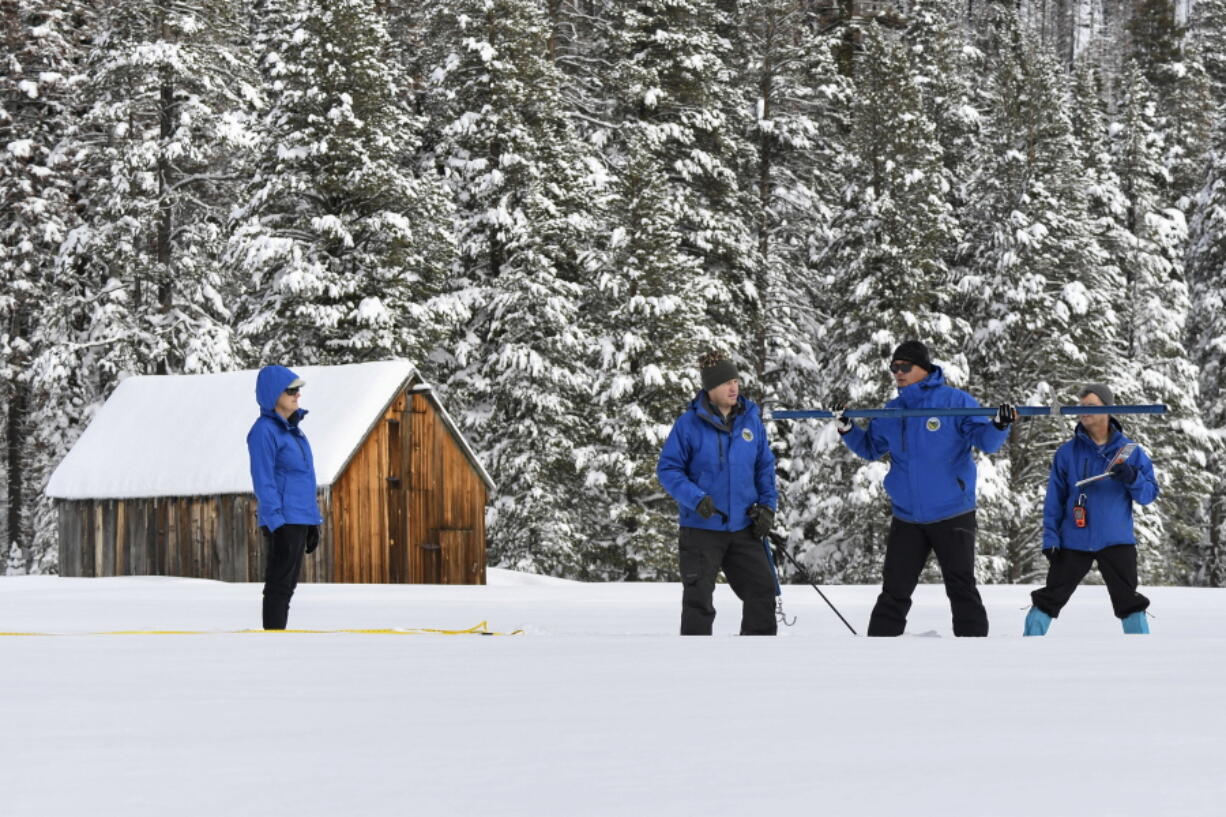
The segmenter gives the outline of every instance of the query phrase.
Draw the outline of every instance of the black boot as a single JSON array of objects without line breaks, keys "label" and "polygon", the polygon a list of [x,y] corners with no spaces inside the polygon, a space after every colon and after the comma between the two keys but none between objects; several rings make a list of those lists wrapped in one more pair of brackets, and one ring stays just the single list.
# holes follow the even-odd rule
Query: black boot
[{"label": "black boot", "polygon": [[262,620],[264,630],[284,630],[287,624],[289,604],[289,598],[275,595],[265,595],[263,599]]}]

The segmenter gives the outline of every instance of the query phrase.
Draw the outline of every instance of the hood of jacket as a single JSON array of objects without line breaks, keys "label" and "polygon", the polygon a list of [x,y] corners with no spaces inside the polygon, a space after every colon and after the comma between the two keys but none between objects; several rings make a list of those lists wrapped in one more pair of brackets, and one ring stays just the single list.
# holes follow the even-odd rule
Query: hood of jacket
[{"label": "hood of jacket", "polygon": [[[297,374],[288,368],[280,365],[270,365],[261,369],[257,375],[256,392],[256,398],[262,414],[272,416],[276,415],[275,407],[281,394],[289,384],[298,378]],[[300,408],[299,415],[305,414]]]}]

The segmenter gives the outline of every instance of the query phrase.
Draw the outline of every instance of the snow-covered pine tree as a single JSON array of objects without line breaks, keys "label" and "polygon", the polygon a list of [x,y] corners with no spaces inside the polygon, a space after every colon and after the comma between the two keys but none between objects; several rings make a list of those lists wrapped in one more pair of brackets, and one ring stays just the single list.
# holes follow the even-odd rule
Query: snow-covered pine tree
[{"label": "snow-covered pine tree", "polygon": [[61,242],[76,222],[71,195],[74,180],[58,144],[72,121],[71,81],[80,55],[79,39],[86,22],[85,9],[73,0],[32,0],[0,5],[0,41],[5,55],[0,60],[0,417],[0,449],[3,453],[3,533],[0,539],[0,574],[40,572],[53,566],[55,555],[47,536],[34,536],[47,517],[47,504],[40,492],[51,469],[65,451],[44,433],[48,414],[46,383],[39,382],[35,363],[46,344],[56,342],[43,331],[42,316],[56,296],[55,260]]},{"label": "snow-covered pine tree", "polygon": [[[441,130],[436,154],[455,200],[459,256],[453,275],[454,295],[468,310],[461,335],[446,346],[449,400],[464,407],[460,418],[500,486],[487,515],[491,561],[509,568],[575,576],[583,569],[578,553],[588,519],[603,519],[586,503],[576,468],[576,452],[589,426],[604,412],[608,385],[605,372],[594,376],[587,366],[592,357],[582,312],[595,283],[588,251],[594,244],[601,195],[584,148],[568,125],[560,95],[560,76],[548,55],[549,28],[535,0],[449,0],[429,3],[425,10],[432,71],[426,111]],[[594,298],[592,309],[608,308]]]},{"label": "snow-covered pine tree", "polygon": [[[1191,222],[1186,263],[1192,306],[1188,324],[1188,349],[1193,362],[1200,370],[1200,409],[1202,422],[1214,431],[1215,443],[1212,452],[1218,463],[1226,449],[1226,126],[1220,125],[1215,148],[1210,155],[1206,180],[1196,200]],[[1195,583],[1219,587],[1226,585],[1226,476],[1214,468],[1212,492],[1209,499],[1204,545],[1192,578]]]},{"label": "snow-covered pine tree", "polygon": [[[1127,239],[1121,234],[1129,202],[1121,188],[1112,151],[1109,118],[1101,69],[1087,59],[1077,64],[1072,79],[1070,121],[1074,138],[1080,149],[1089,213],[1094,222],[1093,231],[1107,256],[1095,284],[1098,289],[1109,292],[1119,292],[1123,287],[1123,277],[1115,260]],[[1107,339],[1109,348],[1118,349],[1121,341],[1115,336]]]},{"label": "snow-covered pine tree", "polygon": [[[864,30],[864,49],[856,65],[850,142],[841,162],[841,200],[833,221],[831,242],[818,259],[829,315],[818,342],[827,362],[821,377],[821,405],[881,405],[894,395],[886,367],[895,345],[912,337],[927,342],[955,384],[965,373],[966,363],[960,352],[971,327],[954,311],[954,282],[945,261],[957,246],[958,229],[948,201],[949,189],[933,124],[925,114],[922,94],[913,77],[905,45],[873,24]],[[827,492],[814,525],[814,545],[805,556],[819,574],[840,575],[849,581],[868,581],[877,573],[889,515],[881,486],[885,463],[865,463],[844,450],[833,428],[827,428],[810,456],[829,459],[827,482],[839,490]]]},{"label": "snow-covered pine tree", "polygon": [[699,352],[723,342],[707,321],[703,300],[695,294],[717,284],[703,271],[697,258],[687,252],[664,157],[651,146],[652,128],[626,124],[618,137],[626,153],[613,159],[614,185],[607,213],[613,231],[598,276],[587,322],[595,348],[594,363],[600,407],[576,456],[589,504],[599,515],[587,528],[581,575],[607,579],[676,579],[676,504],[661,489],[654,472],[659,454],[672,423],[700,388],[697,364]]},{"label": "snow-covered pine tree", "polygon": [[[760,367],[761,390],[767,407],[798,408],[818,405],[823,395],[827,351],[817,344],[830,307],[819,269],[812,264],[813,248],[829,244],[829,227],[840,190],[837,158],[844,150],[852,92],[850,80],[837,70],[833,43],[823,33],[823,17],[812,4],[787,0],[757,0],[740,4],[738,84],[746,108],[756,112],[748,136],[754,152],[742,185],[752,192],[753,220],[759,265],[755,284],[762,313],[750,342],[753,357]],[[778,455],[779,512],[776,528],[787,533],[792,545],[814,540],[816,523],[833,487],[827,480],[830,463],[819,442],[828,431],[822,423],[802,422],[773,424],[772,442]]]},{"label": "snow-covered pine tree", "polygon": [[432,171],[418,172],[413,166],[419,124],[406,109],[402,84],[383,19],[374,0],[270,0],[259,40],[267,106],[258,130],[260,155],[243,204],[236,212],[229,250],[230,265],[245,282],[240,328],[251,362],[340,363],[402,356],[421,363],[448,320],[438,299],[453,255],[449,202]]},{"label": "snow-covered pine tree", "polygon": [[1196,574],[1199,551],[1205,539],[1204,515],[1212,484],[1206,469],[1210,437],[1199,411],[1199,373],[1188,357],[1184,344],[1190,304],[1183,266],[1186,225],[1182,211],[1169,205],[1163,191],[1168,176],[1151,87],[1140,67],[1133,62],[1125,72],[1119,122],[1115,132],[1116,173],[1129,204],[1123,222],[1125,242],[1119,251],[1118,264],[1124,274],[1124,288],[1113,302],[1121,321],[1123,346],[1117,366],[1117,393],[1121,402],[1165,403],[1170,413],[1162,420],[1134,423],[1128,431],[1151,455],[1163,494],[1161,503],[1147,507],[1138,514],[1138,536],[1143,574],[1152,582],[1188,581]]},{"label": "snow-covered pine tree", "polygon": [[720,18],[712,2],[659,2],[603,5],[604,20],[584,36],[607,37],[611,48],[602,58],[613,64],[606,80],[611,104],[606,120],[619,125],[607,131],[587,117],[585,128],[601,150],[615,183],[608,218],[612,239],[602,262],[596,303],[588,308],[590,335],[597,343],[594,367],[622,398],[611,402],[596,434],[580,452],[589,492],[604,503],[602,519],[591,532],[601,570],[610,576],[675,577],[675,507],[654,479],[655,462],[669,427],[698,390],[696,360],[714,344],[731,352],[751,381],[755,368],[746,364],[742,339],[751,335],[744,309],[735,307],[731,280],[739,275],[742,308],[752,293],[744,203],[737,173],[744,133],[728,119],[737,109],[725,60],[729,44],[714,33]]},{"label": "snow-covered pine tree", "polygon": [[1226,0],[1197,0],[1192,11],[1188,44],[1198,56],[1208,79],[1212,111],[1221,111],[1226,104]]},{"label": "snow-covered pine tree", "polygon": [[1202,51],[1200,38],[1189,37],[1189,27],[1177,19],[1175,0],[1139,0],[1128,23],[1130,63],[1126,63],[1120,77],[1120,92],[1127,94],[1130,83],[1131,64],[1140,68],[1153,91],[1151,98],[1155,108],[1155,128],[1161,138],[1165,152],[1162,159],[1166,172],[1168,189],[1164,191],[1170,203],[1186,212],[1203,179],[1203,158],[1210,145],[1214,116],[1211,81],[1203,60],[1219,57]]},{"label": "snow-covered pine tree", "polygon": [[613,88],[616,100],[614,118],[646,126],[647,144],[664,160],[685,246],[717,284],[700,293],[707,306],[708,320],[719,328],[727,349],[742,362],[743,375],[755,374],[761,367],[753,360],[745,367],[749,341],[761,313],[754,278],[759,266],[752,216],[752,194],[743,183],[747,163],[752,163],[752,151],[745,137],[749,113],[733,86],[731,43],[720,34],[730,28],[730,17],[715,0],[645,0],[636,4],[618,4],[612,56],[617,60]]},{"label": "snow-covered pine tree", "polygon": [[908,50],[910,66],[922,95],[925,113],[935,126],[935,137],[941,148],[942,160],[949,184],[948,198],[956,213],[960,212],[967,198],[963,186],[972,177],[981,125],[981,109],[988,107],[981,79],[986,64],[981,53],[970,41],[967,30],[961,23],[957,6],[952,0],[917,0],[910,8],[901,37]]},{"label": "snow-covered pine tree", "polygon": [[565,79],[561,88],[562,98],[575,132],[599,149],[605,145],[616,124],[610,117],[616,96],[611,85],[616,73],[611,56],[614,47],[618,0],[543,0],[550,28],[547,50],[550,58]]},{"label": "snow-covered pine tree", "polygon": [[[1039,46],[1033,33],[1021,27],[1012,11],[995,9],[993,33],[985,45],[993,73],[986,79],[992,105],[986,113],[977,173],[968,188],[967,228],[961,254],[963,313],[975,322],[975,333],[968,346],[974,389],[981,401],[1049,404],[1075,397],[1076,384],[1105,375],[1110,339],[1114,337],[1114,316],[1107,306],[1108,269],[1092,228],[1079,149],[1073,135],[1065,75],[1054,56]],[[1044,491],[1053,453],[1071,429],[1051,421],[1019,422],[1002,454],[980,461],[980,565],[985,578],[1009,581],[1033,580],[1042,568],[1039,547]]]},{"label": "snow-covered pine tree", "polygon": [[244,134],[235,131],[232,112],[241,108],[252,91],[250,69],[237,0],[209,0],[190,4],[174,0],[145,3],[104,2],[97,9],[99,34],[92,49],[80,92],[84,115],[67,136],[80,177],[82,224],[64,244],[63,268],[81,281],[80,302],[67,307],[77,316],[66,321],[90,324],[85,334],[92,346],[77,362],[94,377],[93,398],[102,397],[123,373],[213,371],[235,362],[229,326],[231,309],[220,294],[225,288],[219,259],[224,242],[224,223],[235,192],[235,156],[241,156]]}]

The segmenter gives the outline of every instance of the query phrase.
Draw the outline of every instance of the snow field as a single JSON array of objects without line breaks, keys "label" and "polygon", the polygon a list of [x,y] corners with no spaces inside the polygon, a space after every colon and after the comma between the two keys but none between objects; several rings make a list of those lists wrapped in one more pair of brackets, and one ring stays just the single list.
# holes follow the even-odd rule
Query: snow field
[{"label": "snow field", "polygon": [[[303,628],[468,627],[485,618],[494,630],[526,629],[511,637],[326,634],[86,635],[0,638],[0,813],[7,815],[645,815],[1214,815],[1226,811],[1226,709],[1220,704],[1226,688],[1226,591],[1143,587],[1154,601],[1153,636],[1124,637],[1101,586],[1083,586],[1045,639],[1019,637],[1029,587],[984,586],[993,632],[988,639],[953,639],[942,587],[920,586],[908,632],[941,637],[853,638],[808,585],[785,587],[785,606],[799,621],[779,639],[733,638],[740,609],[727,586],[718,587],[716,638],[675,637],[680,590],[676,584],[576,584],[492,571],[488,587],[302,585],[291,610],[290,626]],[[260,586],[156,577],[102,579],[0,578],[0,630],[78,633],[123,629],[243,630],[258,623]],[[862,633],[877,588],[838,586],[822,589]]]}]

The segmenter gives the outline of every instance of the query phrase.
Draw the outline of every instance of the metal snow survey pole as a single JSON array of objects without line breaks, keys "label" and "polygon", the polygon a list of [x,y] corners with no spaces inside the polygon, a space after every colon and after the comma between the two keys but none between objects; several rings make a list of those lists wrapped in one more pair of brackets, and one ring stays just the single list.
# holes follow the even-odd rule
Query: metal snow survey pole
[{"label": "metal snow survey pole", "polygon": [[[771,413],[770,420],[817,419],[831,419],[841,416],[849,418],[887,418],[971,416],[994,417],[999,409],[992,407],[968,408],[934,408],[912,409],[848,409],[841,412],[828,410],[778,410]],[[1160,403],[1151,405],[1071,406],[1015,406],[1018,416],[1040,416],[1106,414],[1165,414],[1168,408]]]}]

